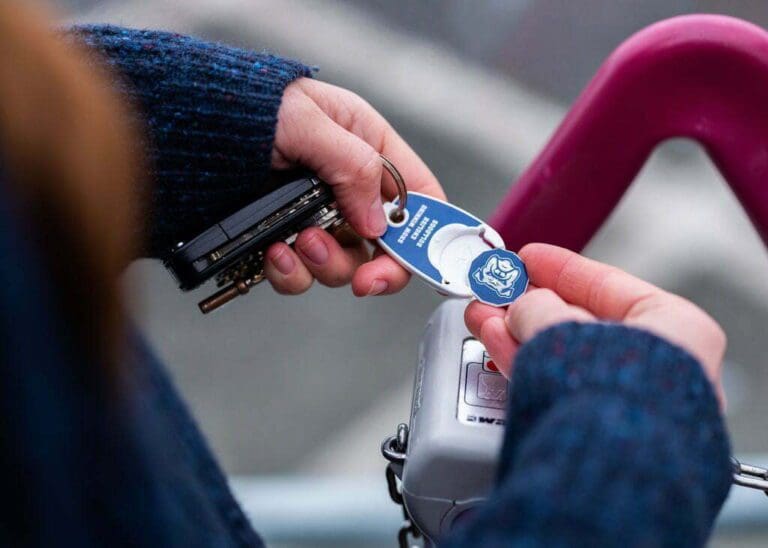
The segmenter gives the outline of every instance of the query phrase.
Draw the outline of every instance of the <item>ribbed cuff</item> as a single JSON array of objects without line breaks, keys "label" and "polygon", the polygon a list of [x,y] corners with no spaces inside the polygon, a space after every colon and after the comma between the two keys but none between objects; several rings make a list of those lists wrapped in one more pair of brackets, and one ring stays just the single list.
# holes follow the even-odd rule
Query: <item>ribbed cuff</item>
[{"label": "ribbed cuff", "polygon": [[671,425],[690,451],[690,472],[702,482],[704,490],[713,494],[713,500],[723,497],[729,486],[729,442],[714,390],[698,362],[686,351],[649,332],[616,324],[597,324],[564,323],[546,330],[521,347],[516,357],[512,382],[507,435],[504,446],[500,473],[504,477],[514,462],[518,445],[550,410],[571,398],[612,396],[627,402],[642,412],[643,416],[657,417]]},{"label": "ribbed cuff", "polygon": [[128,29],[111,26],[86,26],[73,28],[70,33],[100,54],[121,78],[115,85],[140,111],[143,125],[149,130],[147,148],[153,176],[148,215],[150,237],[149,250],[154,256],[167,251],[174,241],[190,237],[263,193],[265,188],[260,186],[269,171],[278,113],[285,87],[296,78],[311,75],[312,69],[300,63],[267,54],[229,47],[167,32]]}]

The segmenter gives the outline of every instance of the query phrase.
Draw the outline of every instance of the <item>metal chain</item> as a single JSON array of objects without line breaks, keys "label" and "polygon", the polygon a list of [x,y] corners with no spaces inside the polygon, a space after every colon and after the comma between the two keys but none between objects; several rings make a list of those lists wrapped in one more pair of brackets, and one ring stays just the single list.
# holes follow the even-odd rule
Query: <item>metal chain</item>
[{"label": "metal chain", "polygon": [[408,440],[408,426],[402,423],[398,425],[397,434],[388,438],[383,442],[381,450],[383,455],[389,462],[386,471],[386,478],[389,494],[393,502],[402,507],[404,520],[397,537],[399,548],[419,548],[419,545],[414,543],[417,539],[421,538],[421,533],[412,522],[404,503],[400,481],[395,470],[395,466],[401,467],[405,460]]},{"label": "metal chain", "polygon": [[732,457],[731,459],[733,467],[733,483],[740,486],[763,491],[768,496],[768,469],[743,463]]}]

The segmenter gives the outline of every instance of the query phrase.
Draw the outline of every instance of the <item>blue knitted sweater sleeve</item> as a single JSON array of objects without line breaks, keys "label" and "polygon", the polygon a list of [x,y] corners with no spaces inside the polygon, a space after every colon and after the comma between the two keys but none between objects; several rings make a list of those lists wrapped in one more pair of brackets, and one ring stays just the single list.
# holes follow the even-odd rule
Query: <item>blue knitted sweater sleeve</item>
[{"label": "blue knitted sweater sleeve", "polygon": [[151,170],[150,187],[143,193],[149,202],[141,209],[145,217],[136,224],[149,230],[144,251],[153,256],[163,255],[174,242],[190,237],[264,193],[263,182],[269,170],[278,112],[284,88],[296,78],[311,75],[311,69],[303,64],[266,54],[224,46],[168,32],[137,30],[105,25],[91,25],[71,28],[65,34],[79,40],[98,53],[117,76],[116,88],[137,108],[142,124],[148,131],[146,147]]},{"label": "blue knitted sweater sleeve", "polygon": [[488,503],[440,546],[456,547],[660,546],[679,547],[704,545],[730,487],[729,443],[716,397],[698,362],[681,349],[649,333],[618,325],[569,323],[550,328],[522,347],[517,355],[511,388],[506,436],[502,452],[497,486]]}]

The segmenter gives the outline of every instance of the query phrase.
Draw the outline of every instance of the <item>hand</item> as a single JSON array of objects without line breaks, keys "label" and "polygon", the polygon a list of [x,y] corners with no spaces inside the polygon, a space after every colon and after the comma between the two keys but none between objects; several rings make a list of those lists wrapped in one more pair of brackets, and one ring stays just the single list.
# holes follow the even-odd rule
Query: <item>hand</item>
[{"label": "hand", "polygon": [[[298,164],[311,169],[332,186],[340,208],[354,231],[364,238],[376,238],[385,232],[386,225],[381,196],[394,197],[397,190],[392,182],[382,187],[384,173],[379,153],[388,157],[403,174],[409,189],[445,199],[445,195],[433,174],[379,113],[355,93],[315,80],[303,78],[292,83],[286,88],[279,112],[273,155],[273,167],[279,169]],[[351,282],[354,294],[358,296],[390,294],[401,290],[408,282],[409,274],[392,259],[377,250],[372,261],[365,243],[358,238],[341,244],[323,229],[315,228],[303,231],[297,239],[294,250],[282,243],[271,246],[266,255],[265,274],[275,289],[283,294],[297,294],[306,291],[315,279],[334,288]]]},{"label": "hand", "polygon": [[567,321],[592,322],[600,320],[609,320],[644,329],[664,338],[686,350],[699,360],[722,402],[721,367],[726,345],[726,336],[718,324],[707,314],[691,302],[653,286],[616,268],[588,259],[565,249],[545,244],[529,244],[519,252],[526,265],[532,288],[505,310],[474,302],[469,305],[465,313],[465,321],[470,331],[481,340],[504,374],[509,377],[514,356],[520,346],[548,327]]}]

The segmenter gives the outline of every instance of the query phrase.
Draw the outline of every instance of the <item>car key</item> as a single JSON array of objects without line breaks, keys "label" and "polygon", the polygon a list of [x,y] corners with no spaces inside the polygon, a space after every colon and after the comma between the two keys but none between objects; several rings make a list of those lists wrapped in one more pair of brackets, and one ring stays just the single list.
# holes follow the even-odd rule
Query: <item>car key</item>
[{"label": "car key", "polygon": [[328,185],[315,176],[307,175],[294,180],[280,187],[224,219],[187,242],[180,242],[164,260],[165,267],[173,274],[182,290],[187,291],[198,287],[210,279],[215,279],[217,286],[222,289],[199,303],[200,310],[204,313],[209,313],[240,295],[247,293],[252,287],[264,279],[264,254],[269,246],[279,241],[292,245],[301,230],[313,226],[330,230],[339,229],[346,223],[337,208],[333,193]]},{"label": "car key", "polygon": [[[331,187],[315,176],[306,174],[282,185],[266,195],[210,227],[187,242],[179,242],[164,259],[164,264],[176,279],[181,289],[187,291],[194,289],[211,279],[222,289],[199,303],[200,310],[206,314],[217,309],[240,295],[248,293],[252,287],[264,280],[264,256],[269,246],[280,241],[292,246],[301,230],[315,226],[328,230],[338,237],[349,227],[338,209]],[[384,167],[392,176],[398,187],[402,205],[392,208],[391,218],[397,219],[407,200],[405,184],[398,170],[386,157],[381,156]]]}]

